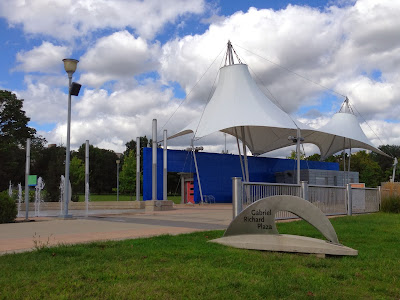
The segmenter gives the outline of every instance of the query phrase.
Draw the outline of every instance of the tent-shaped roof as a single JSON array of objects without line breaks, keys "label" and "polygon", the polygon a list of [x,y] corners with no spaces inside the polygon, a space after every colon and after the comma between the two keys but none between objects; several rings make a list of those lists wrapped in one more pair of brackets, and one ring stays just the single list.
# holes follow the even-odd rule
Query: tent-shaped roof
[{"label": "tent-shaped roof", "polygon": [[247,64],[234,64],[225,66],[220,69],[219,80],[215,92],[206,107],[200,119],[194,121],[178,133],[170,137],[171,138],[186,134],[193,132],[197,139],[218,131],[224,132],[234,136],[242,140],[254,155],[258,155],[293,144],[287,137],[291,135],[296,136],[297,126],[307,133],[311,133],[311,128],[299,122],[294,120],[286,113],[274,104],[260,89],[254,81],[249,72]]},{"label": "tent-shaped roof", "polygon": [[333,115],[332,119],[324,126],[305,137],[305,142],[315,144],[320,148],[321,154],[321,159],[325,159],[327,157],[344,149],[357,148],[367,149],[388,157],[388,155],[376,148],[366,136],[361,128],[356,116],[353,113],[346,98],[340,111]]}]

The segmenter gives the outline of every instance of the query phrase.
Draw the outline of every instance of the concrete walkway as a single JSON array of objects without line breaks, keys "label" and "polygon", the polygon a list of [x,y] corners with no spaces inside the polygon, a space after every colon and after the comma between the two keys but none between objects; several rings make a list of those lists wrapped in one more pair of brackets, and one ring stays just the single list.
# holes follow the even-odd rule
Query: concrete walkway
[{"label": "concrete walkway", "polygon": [[30,251],[38,247],[65,244],[85,243],[104,240],[118,240],[143,237],[147,237],[164,234],[169,234],[173,235],[198,231],[222,229],[226,229],[232,219],[232,205],[226,204],[209,204],[207,205],[176,205],[174,210],[147,213],[143,210],[102,210],[89,212],[89,216],[85,216],[85,211],[69,211],[75,217],[70,220],[59,219],[56,212],[40,212],[47,217],[29,217],[30,222],[22,222],[23,218],[17,218],[18,223],[0,224],[0,254]]}]

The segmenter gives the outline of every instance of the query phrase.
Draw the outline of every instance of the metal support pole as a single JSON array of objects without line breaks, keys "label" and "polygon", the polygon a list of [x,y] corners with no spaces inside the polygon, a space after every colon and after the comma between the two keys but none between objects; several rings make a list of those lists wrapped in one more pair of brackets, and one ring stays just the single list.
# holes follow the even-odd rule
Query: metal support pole
[{"label": "metal support pole", "polygon": [[141,147],[140,142],[140,137],[137,137],[136,140],[136,201],[140,201],[140,174],[140,151]]},{"label": "metal support pole", "polygon": [[30,170],[30,149],[31,139],[29,138],[27,139],[26,148],[26,162],[25,181],[25,200],[26,210],[25,219],[28,220],[29,208],[29,190],[28,181]]},{"label": "metal support pole", "polygon": [[119,201],[119,165],[120,161],[118,160],[116,161],[117,167],[117,201]]},{"label": "metal support pole", "polygon": [[203,204],[203,196],[202,189],[201,185],[200,176],[197,163],[196,152],[194,148],[193,139],[192,140],[192,151],[195,165],[196,173],[198,181],[199,190],[200,194],[200,203]]},{"label": "metal support pole", "polygon": [[86,140],[85,151],[85,199],[89,199],[89,162],[89,140]]},{"label": "metal support pole", "polygon": [[346,186],[347,198],[348,202],[347,200],[347,215],[351,216],[352,214],[352,189],[350,184],[347,184]]},{"label": "metal support pole", "polygon": [[163,135],[164,148],[163,151],[163,200],[167,200],[167,130],[164,130]]},{"label": "metal support pole", "polygon": [[233,215],[233,219],[236,218],[237,214],[238,216],[242,210],[242,182],[240,177],[233,177],[232,180],[232,187],[233,187],[232,191],[232,195]]},{"label": "metal support pole", "polygon": [[244,126],[241,127],[242,137],[242,144],[244,157],[245,175],[246,176],[244,180],[244,181],[248,182],[250,181],[249,176],[248,162],[247,158],[247,154],[245,142],[246,137],[245,134]]},{"label": "metal support pole", "polygon": [[297,128],[297,134],[296,145],[297,163],[297,183],[299,186],[300,182],[300,147],[301,137],[301,133],[299,128]]},{"label": "metal support pole", "polygon": [[71,116],[71,93],[72,77],[72,73],[68,73],[69,81],[68,103],[68,109],[67,130],[67,140],[66,151],[65,172],[65,183],[64,204],[64,218],[68,218],[73,216],[67,214],[68,213],[69,197],[71,192],[69,182],[70,182],[69,178],[70,168],[70,138]]},{"label": "metal support pole", "polygon": [[301,181],[301,198],[303,198],[303,199],[308,201],[308,182],[306,181]]},{"label": "metal support pole", "polygon": [[153,118],[152,125],[152,200],[157,200],[157,120]]},{"label": "metal support pole", "polygon": [[185,202],[185,176],[183,175],[181,175],[181,202],[179,203],[184,204]]},{"label": "metal support pole", "polygon": [[391,182],[395,182],[395,179],[396,167],[398,163],[398,162],[397,158],[394,158],[393,168],[392,179],[391,177]]},{"label": "metal support pole", "polygon": [[378,186],[378,192],[377,190],[378,196],[377,194],[378,198],[378,209],[380,212],[381,206],[381,194],[382,196],[381,191],[381,186]]}]

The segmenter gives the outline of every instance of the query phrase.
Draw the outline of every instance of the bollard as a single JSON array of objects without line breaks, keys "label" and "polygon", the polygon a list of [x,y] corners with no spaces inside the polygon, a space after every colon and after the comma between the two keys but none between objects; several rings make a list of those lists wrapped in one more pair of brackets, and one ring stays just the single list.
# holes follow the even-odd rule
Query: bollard
[{"label": "bollard", "polygon": [[301,198],[302,198],[307,201],[308,201],[308,182],[306,181],[301,181]]},{"label": "bollard", "polygon": [[347,200],[347,215],[351,216],[352,214],[352,191],[351,184],[347,184],[346,186],[347,198],[348,202]]},{"label": "bollard", "polygon": [[232,195],[233,215],[233,220],[242,210],[242,182],[240,177],[234,177],[233,176],[232,181],[233,186]]}]

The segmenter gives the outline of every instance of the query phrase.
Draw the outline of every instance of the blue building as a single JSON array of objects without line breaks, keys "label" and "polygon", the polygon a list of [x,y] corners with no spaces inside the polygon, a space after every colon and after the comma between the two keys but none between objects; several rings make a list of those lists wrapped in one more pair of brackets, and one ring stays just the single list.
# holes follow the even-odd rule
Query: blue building
[{"label": "blue building", "polygon": [[[214,196],[217,203],[232,203],[232,177],[242,177],[239,155],[197,152],[196,155],[202,190],[203,195],[210,195]],[[250,156],[248,160],[250,181],[255,182],[265,182],[276,183],[275,173],[296,169],[296,161],[289,159],[283,159],[263,157],[254,157]],[[200,202],[200,195],[198,181],[192,152],[181,150],[168,150],[167,159],[167,171],[188,174],[192,174],[194,191],[194,202]],[[152,148],[143,148],[143,200],[152,200]],[[163,196],[163,149],[159,148],[157,151],[157,197],[160,201]],[[310,161],[301,161],[301,169],[339,170],[339,166],[337,163]]]}]

